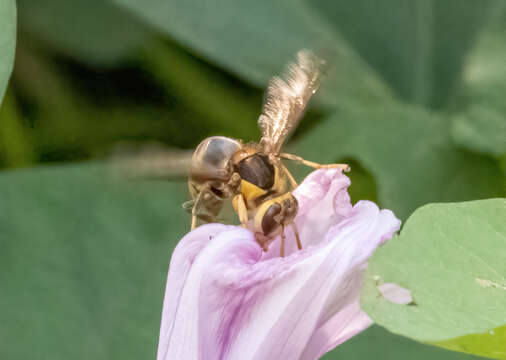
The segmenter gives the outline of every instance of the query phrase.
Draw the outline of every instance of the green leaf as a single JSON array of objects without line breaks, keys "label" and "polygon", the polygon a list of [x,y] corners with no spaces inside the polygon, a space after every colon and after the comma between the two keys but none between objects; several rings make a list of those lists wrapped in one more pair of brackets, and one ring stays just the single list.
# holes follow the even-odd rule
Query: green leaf
[{"label": "green leaf", "polygon": [[477,104],[487,107],[493,107],[502,113],[506,113],[506,104],[504,101],[504,94],[506,91],[506,84],[503,79],[506,77],[506,68],[503,66],[506,61],[506,44],[504,40],[504,34],[506,31],[506,3],[501,2],[497,9],[494,19],[484,30],[482,34],[479,38],[475,47],[470,54],[465,67],[461,91],[456,102],[457,106],[465,108],[467,106]]},{"label": "green leaf", "polygon": [[13,66],[16,40],[16,4],[15,0],[0,0],[0,105],[4,96],[8,81],[12,71]]},{"label": "green leaf", "polygon": [[9,90],[0,109],[0,160],[6,165],[11,167],[24,166],[32,164],[35,158],[34,150],[30,141],[22,124],[19,108],[10,90]]},{"label": "green leaf", "polygon": [[480,359],[474,356],[445,350],[440,348],[423,344],[391,333],[377,325],[373,326],[342,344],[335,349],[325,355],[321,360],[363,360],[367,359],[388,360],[424,360],[428,359],[435,360],[463,360]]},{"label": "green leaf", "polygon": [[[458,350],[504,359],[505,332],[498,328],[506,325],[506,221],[506,199],[490,199],[469,202],[446,204],[431,204],[418,209],[407,221],[400,234],[376,251],[370,262],[365,278],[361,301],[364,310],[379,324],[394,332],[417,340]],[[392,282],[410,290],[414,301],[413,305],[400,305],[392,303],[380,296],[376,286],[378,278],[385,282]],[[483,336],[483,332],[489,332],[489,336]]]},{"label": "green leaf", "polygon": [[462,85],[454,106],[457,113],[453,120],[452,137],[456,144],[474,151],[500,156],[506,152],[506,104],[504,100],[506,93],[506,69],[504,65],[506,61],[506,44],[504,37],[506,30],[506,6],[499,7],[497,19],[487,27],[480,38],[475,50],[470,54],[469,60],[464,70],[464,77]]},{"label": "green leaf", "polygon": [[489,330],[481,334],[476,334],[468,335],[450,340],[436,342],[433,344],[451,350],[465,352],[498,359],[506,359],[506,347],[504,346],[506,339],[506,326],[501,327]]},{"label": "green leaf", "polygon": [[363,99],[385,99],[390,95],[389,90],[351,49],[341,37],[305,4],[298,0],[267,1],[227,0],[212,4],[204,0],[182,0],[176,1],[154,0],[139,1],[133,0],[114,0],[114,2],[129,9],[148,24],[155,27],[183,45],[243,79],[264,87],[271,76],[279,74],[287,62],[293,59],[296,52],[303,48],[322,50],[329,54],[328,58],[334,62],[333,70],[326,84],[334,90],[326,93],[335,102],[342,96],[352,96]]},{"label": "green leaf", "polygon": [[346,0],[331,1],[327,0],[319,0],[311,2],[322,15],[329,19],[365,60],[375,68],[386,80],[400,98],[418,104],[436,106],[441,106],[452,92],[460,76],[465,57],[482,25],[486,23],[499,0],[490,0],[477,2],[473,0],[448,0],[442,1],[420,0],[415,1],[391,0],[376,2],[361,0],[351,2]]},{"label": "green leaf", "polygon": [[400,218],[405,218],[416,208],[429,202],[444,201],[459,201],[500,196],[504,196],[504,185],[502,173],[494,161],[486,157],[462,151],[451,145],[449,135],[449,125],[446,119],[434,113],[430,113],[418,107],[399,104],[359,108],[352,104],[337,110],[294,146],[294,152],[306,158],[326,163],[345,158],[355,158],[374,175],[378,189],[378,198],[382,206],[392,209]]},{"label": "green leaf", "polygon": [[127,183],[112,178],[100,166],[76,166],[70,167],[39,168],[9,172],[0,175],[0,241],[2,248],[0,255],[0,358],[5,359],[155,359],[163,294],[171,249],[189,228],[188,215],[180,209],[186,193],[184,184],[163,182]]},{"label": "green leaf", "polygon": [[109,1],[99,0],[47,0],[43,1],[33,0],[18,0],[19,13],[20,17],[19,21],[21,30],[42,41],[52,49],[65,55],[97,66],[111,66],[123,60],[144,45],[151,35],[150,31],[124,10],[117,7]]},{"label": "green leaf", "polygon": [[506,153],[506,112],[502,114],[493,108],[488,108],[476,105],[467,110],[464,114],[458,116],[453,119],[452,130],[452,136],[454,140],[458,145],[475,151],[499,156]]}]

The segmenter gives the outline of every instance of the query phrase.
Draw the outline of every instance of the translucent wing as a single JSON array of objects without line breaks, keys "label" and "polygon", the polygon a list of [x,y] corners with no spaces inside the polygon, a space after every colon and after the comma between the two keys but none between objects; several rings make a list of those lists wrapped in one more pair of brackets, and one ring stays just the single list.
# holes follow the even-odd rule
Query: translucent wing
[{"label": "translucent wing", "polygon": [[325,62],[309,50],[302,50],[297,53],[297,63],[288,65],[284,77],[276,77],[272,78],[268,87],[265,98],[262,113],[259,118],[258,122],[262,133],[262,137],[260,143],[266,153],[279,153],[285,140],[290,133],[296,126],[302,115],[306,105],[310,98],[318,89],[321,72]]},{"label": "translucent wing", "polygon": [[191,167],[193,151],[189,150],[176,150],[157,144],[150,144],[139,147],[140,146],[129,144],[121,144],[114,149],[109,159],[109,167],[110,175],[114,177],[124,178],[147,179],[179,179],[187,177]]}]

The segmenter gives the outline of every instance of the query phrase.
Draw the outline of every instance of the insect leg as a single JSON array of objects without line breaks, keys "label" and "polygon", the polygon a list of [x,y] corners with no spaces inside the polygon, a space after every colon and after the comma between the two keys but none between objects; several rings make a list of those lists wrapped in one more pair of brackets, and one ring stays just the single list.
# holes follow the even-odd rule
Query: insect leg
[{"label": "insect leg", "polygon": [[188,201],[187,201],[182,204],[182,208],[186,211],[187,211],[191,212],[191,210],[193,207],[195,203],[195,200],[190,200]]},{"label": "insect leg", "polygon": [[[195,229],[197,225],[197,217],[204,203],[204,198],[207,193],[210,190],[207,188],[205,188],[198,194],[196,199],[193,202],[191,210],[192,215],[191,230]],[[188,206],[192,201],[183,204],[183,207]]]},{"label": "insect leg", "polygon": [[245,203],[244,198],[242,194],[237,194],[233,199],[233,205],[234,209],[238,215],[242,226],[246,228],[248,220],[248,216],[247,209]]},{"label": "insect leg", "polygon": [[192,217],[191,226],[191,230],[194,230],[196,228],[197,222],[197,216],[192,210]]},{"label": "insect leg", "polygon": [[293,230],[296,240],[298,249],[301,250],[302,248],[302,246],[298,231],[295,223],[293,222],[290,224]]},{"label": "insect leg", "polygon": [[350,170],[350,166],[346,164],[321,164],[303,159],[303,158],[296,155],[284,153],[279,154],[280,159],[281,158],[296,161],[304,165],[317,169],[322,169],[339,168],[345,170],[343,171],[348,171]]},{"label": "insect leg", "polygon": [[281,166],[283,172],[286,174],[293,189],[295,189],[298,185],[296,181],[285,165],[280,161],[279,160],[280,168]]},{"label": "insect leg", "polygon": [[282,257],[284,257],[285,249],[285,240],[284,225],[281,225],[281,238],[280,255]]}]

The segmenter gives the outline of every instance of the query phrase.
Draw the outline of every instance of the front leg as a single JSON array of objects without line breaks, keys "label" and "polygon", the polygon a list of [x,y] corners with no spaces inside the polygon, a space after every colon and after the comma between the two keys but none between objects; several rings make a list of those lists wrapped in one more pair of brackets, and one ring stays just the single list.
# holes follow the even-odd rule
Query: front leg
[{"label": "front leg", "polygon": [[225,196],[225,197],[229,198],[234,196],[238,194],[240,191],[241,178],[239,174],[235,171],[231,176],[229,180],[222,190]]},{"label": "front leg", "polygon": [[284,153],[280,153],[278,156],[281,158],[290,160],[298,162],[309,167],[311,167],[317,169],[324,169],[339,168],[346,172],[350,171],[350,166],[346,164],[321,164],[303,159],[302,157],[296,155]]},{"label": "front leg", "polygon": [[242,227],[246,228],[247,227],[248,219],[248,214],[243,195],[239,194],[234,197],[232,202],[235,212],[238,214]]},{"label": "front leg", "polygon": [[198,192],[194,199],[183,203],[183,208],[187,211],[191,211],[192,216],[191,231],[197,227],[197,219],[199,218],[207,222],[211,222],[215,220],[216,217],[221,209],[223,200],[215,195],[209,186],[205,186]]},{"label": "front leg", "polygon": [[197,195],[196,199],[190,201],[183,204],[183,208],[188,208],[190,205],[191,207],[192,220],[191,225],[191,230],[195,229],[197,225],[197,218],[201,211],[204,206],[205,197],[209,189],[205,188]]}]

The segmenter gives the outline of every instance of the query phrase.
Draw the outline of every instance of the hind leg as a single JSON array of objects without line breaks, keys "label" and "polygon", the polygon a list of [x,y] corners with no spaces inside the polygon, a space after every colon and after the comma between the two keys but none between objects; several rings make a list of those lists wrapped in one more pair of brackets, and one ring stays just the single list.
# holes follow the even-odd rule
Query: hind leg
[{"label": "hind leg", "polygon": [[296,155],[284,153],[279,154],[280,159],[281,158],[298,162],[309,167],[311,167],[317,169],[324,169],[339,168],[346,172],[350,170],[350,169],[349,165],[345,164],[321,164],[303,159],[302,157]]},{"label": "hind leg", "polygon": [[284,225],[282,225],[281,228],[281,238],[280,253],[280,257],[284,257],[285,255],[285,238]]},{"label": "hind leg", "polygon": [[302,246],[298,231],[295,223],[294,222],[290,223],[290,224],[292,228],[296,239],[298,250],[301,250],[302,248]]},{"label": "hind leg", "polygon": [[292,189],[295,189],[298,185],[295,179],[285,165],[280,161],[280,165],[283,171],[286,175],[291,185]]}]

